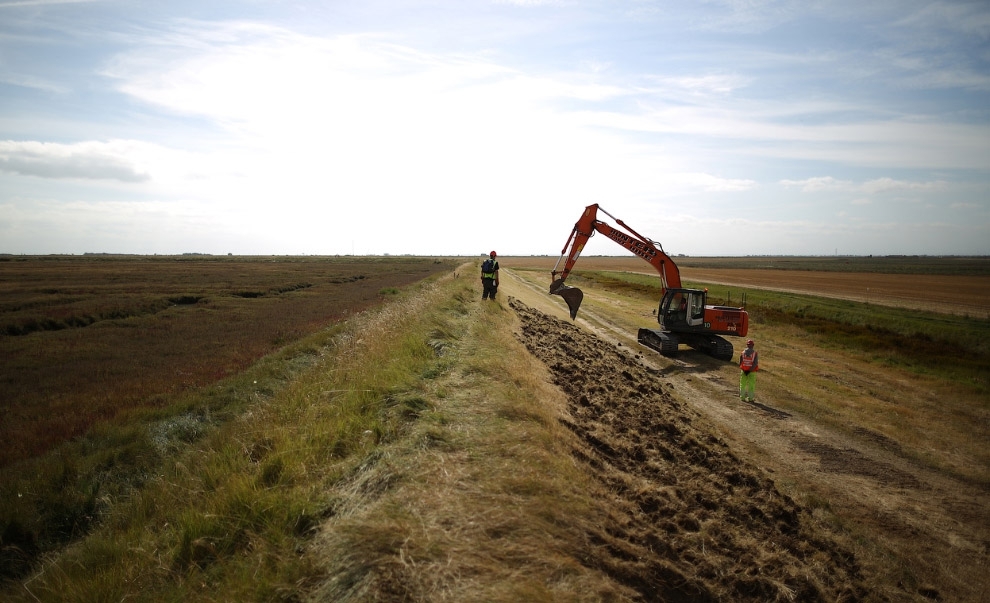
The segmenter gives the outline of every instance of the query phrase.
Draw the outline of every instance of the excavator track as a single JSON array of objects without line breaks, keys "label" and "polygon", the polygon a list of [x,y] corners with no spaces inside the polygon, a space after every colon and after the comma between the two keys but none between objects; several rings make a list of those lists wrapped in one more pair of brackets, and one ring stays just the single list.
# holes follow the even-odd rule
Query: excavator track
[{"label": "excavator track", "polygon": [[675,356],[678,350],[679,342],[675,335],[658,330],[640,328],[638,332],[637,341],[642,344],[666,356]]},{"label": "excavator track", "polygon": [[717,335],[699,333],[686,336],[683,342],[690,347],[706,354],[720,360],[730,361],[733,357],[734,351],[732,344],[727,340]]},{"label": "excavator track", "polygon": [[707,334],[697,334],[685,333],[677,334],[656,330],[640,328],[637,337],[638,342],[667,356],[672,357],[677,355],[679,343],[683,343],[714,358],[728,361],[732,359],[734,352],[732,344],[727,340],[719,336]]}]

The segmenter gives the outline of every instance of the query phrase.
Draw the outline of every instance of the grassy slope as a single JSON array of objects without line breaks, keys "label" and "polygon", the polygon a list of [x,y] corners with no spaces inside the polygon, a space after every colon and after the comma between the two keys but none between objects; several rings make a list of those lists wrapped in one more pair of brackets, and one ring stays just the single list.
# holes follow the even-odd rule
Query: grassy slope
[{"label": "grassy slope", "polygon": [[418,598],[471,596],[491,600],[581,599],[586,593],[617,594],[623,590],[573,562],[572,554],[584,547],[577,525],[595,521],[596,504],[564,450],[551,410],[559,396],[510,334],[511,314],[499,305],[477,305],[474,279],[447,279],[352,321],[342,333],[321,333],[300,345],[308,350],[312,365],[278,390],[256,391],[248,411],[197,440],[141,489],[108,505],[100,528],[50,561],[22,585],[11,585],[5,596],[11,600],[292,600],[309,591],[331,600],[365,600],[399,588]]}]

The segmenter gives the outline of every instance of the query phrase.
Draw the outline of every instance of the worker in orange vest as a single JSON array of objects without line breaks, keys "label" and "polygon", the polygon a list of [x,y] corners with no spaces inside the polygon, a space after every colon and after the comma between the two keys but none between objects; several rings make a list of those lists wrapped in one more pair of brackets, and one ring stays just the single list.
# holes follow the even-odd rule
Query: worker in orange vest
[{"label": "worker in orange vest", "polygon": [[741,353],[740,360],[740,370],[741,368],[739,394],[742,401],[755,402],[755,393],[756,373],[759,369],[759,364],[758,353],[755,351],[754,340],[748,340],[746,349]]}]

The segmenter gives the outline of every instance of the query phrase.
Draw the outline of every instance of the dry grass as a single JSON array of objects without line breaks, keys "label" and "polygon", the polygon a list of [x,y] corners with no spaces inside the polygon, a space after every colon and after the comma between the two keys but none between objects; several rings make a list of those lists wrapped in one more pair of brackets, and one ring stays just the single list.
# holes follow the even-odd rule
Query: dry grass
[{"label": "dry grass", "polygon": [[[348,510],[327,523],[315,544],[315,555],[326,558],[329,577],[313,595],[318,600],[400,599],[418,601],[519,601],[600,600],[602,593],[623,591],[574,561],[580,544],[567,535],[585,518],[594,515],[596,502],[573,491],[587,480],[569,458],[565,443],[568,439],[554,418],[561,410],[560,393],[549,386],[546,372],[533,365],[506,328],[492,328],[494,323],[504,324],[514,319],[501,304],[471,305],[447,330],[462,333],[450,344],[451,370],[435,380],[426,396],[430,408],[401,441],[384,449],[376,465],[359,474],[347,488]],[[393,483],[385,491],[367,484]]]},{"label": "dry grass", "polygon": [[13,595],[16,600],[267,600],[283,598],[325,600],[497,601],[628,600],[636,597],[628,587],[581,562],[588,548],[587,534],[608,515],[609,497],[584,474],[569,452],[573,437],[556,422],[562,401],[544,369],[533,362],[510,333],[516,317],[501,304],[479,304],[476,278],[446,280],[436,287],[352,320],[313,368],[186,453],[159,478],[116,507],[102,528],[50,563]]},{"label": "dry grass", "polygon": [[[868,513],[884,504],[900,505],[901,487],[856,510],[829,485],[780,465],[772,481],[683,401],[697,382],[711,383],[716,398],[733,368],[707,359],[660,374],[632,352],[613,349],[548,323],[529,338],[532,354],[516,339],[521,316],[504,302],[483,304],[473,267],[393,300],[382,311],[364,313],[306,343],[309,361],[278,390],[260,382],[245,413],[185,446],[173,441],[169,464],[145,486],[113,505],[100,529],[51,560],[24,585],[4,592],[10,600],[130,600],[631,601],[690,592],[724,600],[815,600],[815,593],[833,593],[833,600],[917,600],[930,592],[959,593],[931,580],[954,572],[901,547],[905,532],[883,531]],[[769,404],[796,395],[807,379],[785,373],[786,362],[815,349],[814,341],[797,342],[791,331],[767,328],[759,334],[769,371],[761,376],[760,391]],[[792,413],[838,417],[836,427],[863,410],[841,398],[866,386],[866,372],[845,371],[823,371],[821,391]],[[639,301],[591,291],[587,301],[591,328],[610,333],[636,330],[609,321],[643,322]],[[781,446],[772,453],[780,459],[819,456],[826,474],[829,462],[858,458],[850,451],[807,444],[804,451]],[[586,360],[537,362],[541,346],[557,349],[580,339]],[[878,479],[868,464],[839,486]],[[608,357],[601,374],[581,374],[599,354]],[[912,517],[923,535],[933,535],[934,522]],[[879,422],[858,437],[882,442]],[[905,413],[900,419],[913,426],[933,418]],[[586,406],[570,387],[596,399]]]}]

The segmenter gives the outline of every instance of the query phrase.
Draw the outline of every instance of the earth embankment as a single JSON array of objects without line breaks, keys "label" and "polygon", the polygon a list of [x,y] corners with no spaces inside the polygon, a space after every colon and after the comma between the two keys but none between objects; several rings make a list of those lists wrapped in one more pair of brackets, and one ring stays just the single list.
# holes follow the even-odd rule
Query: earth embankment
[{"label": "earth embankment", "polygon": [[806,512],[781,492],[762,471],[739,458],[698,413],[673,397],[655,372],[637,360],[638,354],[513,300],[509,303],[521,319],[520,341],[553,372],[555,384],[567,394],[569,417],[562,419],[581,444],[572,453],[614,497],[609,522],[590,538],[594,546],[588,560],[615,579],[639,592],[645,600],[685,601],[724,600],[747,601],[786,600],[817,601],[860,601],[867,592],[858,565],[850,552],[810,525]]},{"label": "earth embankment", "polygon": [[[872,589],[869,599],[904,601],[985,601],[990,588],[986,576],[988,508],[981,456],[972,448],[963,453],[964,443],[977,440],[985,424],[985,405],[974,395],[970,406],[953,398],[965,395],[954,385],[872,363],[855,353],[819,347],[796,331],[759,324],[756,337],[767,365],[760,378],[759,403],[740,403],[734,384],[739,369],[685,349],[677,358],[666,358],[643,348],[638,359],[673,398],[712,424],[735,456],[771,475],[779,488],[806,509],[815,523],[836,535],[849,550],[853,551]],[[592,333],[613,349],[636,350],[635,331],[649,319],[626,307],[624,299],[587,291],[581,314],[573,324],[566,320],[567,308],[525,273],[509,273],[512,293],[531,306],[559,319],[557,324],[575,326]],[[906,417],[918,423],[919,429],[888,430],[887,426]],[[965,413],[968,420],[955,423],[952,417]],[[855,410],[838,417],[842,408]],[[554,337],[546,333],[547,347]]]}]

